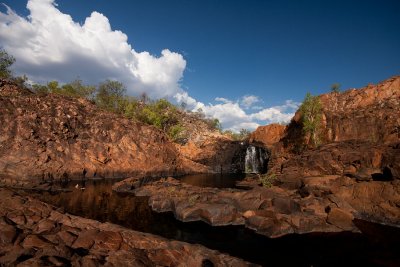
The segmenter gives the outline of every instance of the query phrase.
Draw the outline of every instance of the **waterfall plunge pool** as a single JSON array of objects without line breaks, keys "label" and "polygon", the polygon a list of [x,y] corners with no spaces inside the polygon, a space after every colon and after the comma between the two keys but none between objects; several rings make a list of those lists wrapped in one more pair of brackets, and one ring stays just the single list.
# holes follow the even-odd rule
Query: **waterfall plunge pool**
[{"label": "waterfall plunge pool", "polygon": [[[299,235],[295,234],[273,239],[257,234],[242,226],[226,226],[214,227],[202,222],[194,222],[184,223],[175,219],[172,213],[157,213],[152,211],[148,205],[148,198],[116,193],[111,188],[116,179],[108,179],[104,180],[88,180],[85,184],[85,190],[75,189],[77,181],[73,181],[64,186],[71,191],[53,194],[47,192],[33,195],[41,200],[64,209],[68,213],[104,222],[111,222],[131,229],[154,234],[168,238],[206,246],[245,260],[267,266],[400,266],[400,242],[400,229],[361,221],[355,222],[363,232],[362,234],[345,232],[339,233],[315,233]],[[182,180],[199,185],[210,185],[211,175],[181,177]],[[229,176],[224,176],[221,181],[227,180]],[[216,182],[220,185],[229,185],[224,183]],[[236,175],[231,179],[239,179]]]}]

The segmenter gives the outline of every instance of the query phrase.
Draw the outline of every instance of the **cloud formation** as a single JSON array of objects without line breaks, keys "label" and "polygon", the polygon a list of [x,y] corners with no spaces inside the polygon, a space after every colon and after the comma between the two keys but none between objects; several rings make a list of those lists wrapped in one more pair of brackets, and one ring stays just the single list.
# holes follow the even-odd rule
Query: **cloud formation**
[{"label": "cloud formation", "polygon": [[14,69],[19,73],[27,74],[30,79],[36,82],[45,82],[56,79],[62,82],[68,82],[80,76],[90,83],[97,83],[108,78],[118,80],[126,84],[130,94],[138,94],[145,92],[155,98],[171,96],[181,91],[180,84],[186,64],[185,60],[182,55],[166,49],[162,50],[161,55],[156,57],[146,52],[136,52],[128,42],[127,35],[117,30],[113,30],[107,17],[100,13],[94,12],[81,24],[74,22],[71,16],[64,14],[58,10],[54,0],[29,0],[27,4],[30,15],[26,18],[18,15],[8,7],[6,13],[0,12],[0,45],[18,59]]},{"label": "cloud formation", "polygon": [[138,52],[129,44],[127,35],[120,31],[113,30],[107,17],[100,13],[95,11],[81,24],[74,21],[70,15],[62,13],[58,8],[54,0],[28,0],[27,7],[30,13],[29,17],[22,17],[6,6],[6,13],[0,12],[0,45],[17,59],[14,69],[19,74],[26,74],[30,80],[41,83],[56,80],[63,82],[68,82],[79,77],[90,83],[95,84],[106,79],[113,79],[123,82],[127,87],[129,95],[138,95],[145,92],[152,98],[170,97],[179,103],[185,102],[190,109],[194,111],[200,109],[209,117],[214,117],[219,119],[225,129],[237,131],[244,128],[252,130],[259,126],[274,122],[288,122],[297,108],[299,104],[290,100],[286,101],[283,105],[265,108],[261,105],[263,101],[256,95],[246,95],[235,101],[220,97],[215,98],[215,103],[204,104],[191,97],[180,85],[186,65],[186,61],[181,54],[164,49],[158,57],[146,52]]},{"label": "cloud formation", "polygon": [[246,109],[250,108],[251,107],[256,103],[261,102],[260,98],[258,96],[252,95],[246,95],[242,97],[241,101],[241,105]]},{"label": "cloud formation", "polygon": [[[216,103],[212,104],[213,103],[206,104],[197,101],[191,97],[186,92],[181,94],[176,94],[175,99],[178,103],[185,102],[190,110],[197,111],[200,109],[204,112],[206,116],[211,117],[218,118],[222,124],[223,128],[232,130],[236,132],[243,128],[253,130],[259,126],[271,123],[286,123],[290,121],[300,104],[291,100],[285,101],[285,104],[266,108],[252,105],[263,101],[257,96],[252,96],[251,101],[245,102],[243,100],[248,98],[248,96],[243,96],[240,100],[234,101],[224,98],[219,97],[215,98]],[[249,110],[260,110],[252,113]]]}]

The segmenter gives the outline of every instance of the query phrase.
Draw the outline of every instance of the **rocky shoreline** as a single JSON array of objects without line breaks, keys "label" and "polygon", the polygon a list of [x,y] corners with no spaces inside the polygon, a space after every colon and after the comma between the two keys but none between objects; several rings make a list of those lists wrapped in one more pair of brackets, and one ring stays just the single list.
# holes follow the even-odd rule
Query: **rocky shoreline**
[{"label": "rocky shoreline", "polygon": [[0,256],[0,266],[64,266],[68,265],[77,266],[215,266],[257,266],[232,257],[206,248],[200,245],[193,245],[182,242],[169,240],[156,236],[127,229],[113,224],[100,222],[63,213],[61,210],[28,196],[22,196],[15,192],[7,189],[0,189]]},{"label": "rocky shoreline", "polygon": [[358,228],[354,225],[353,220],[357,219],[399,226],[400,222],[399,210],[397,204],[400,198],[400,181],[386,182],[373,181],[369,182],[358,182],[348,177],[336,175],[328,175],[316,177],[303,177],[302,182],[302,187],[297,190],[291,190],[277,186],[266,188],[258,185],[258,181],[254,179],[252,189],[248,190],[233,189],[203,188],[182,183],[178,180],[171,177],[157,181],[142,183],[139,178],[132,178],[116,183],[112,188],[118,192],[126,192],[139,196],[149,196],[149,204],[154,211],[161,212],[173,212],[177,219],[185,222],[194,221],[203,221],[213,226],[230,225],[243,225],[259,233],[273,238],[288,234],[296,233],[300,234],[314,232],[335,232],[348,231],[359,232]]}]

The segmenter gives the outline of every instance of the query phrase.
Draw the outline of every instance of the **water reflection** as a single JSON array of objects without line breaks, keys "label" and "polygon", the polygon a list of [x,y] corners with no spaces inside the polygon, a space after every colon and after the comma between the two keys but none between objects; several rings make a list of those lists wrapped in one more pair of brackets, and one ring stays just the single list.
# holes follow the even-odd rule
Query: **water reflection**
[{"label": "water reflection", "polygon": [[[87,181],[84,185],[75,181],[64,186],[72,191],[57,194],[43,193],[37,195],[37,197],[51,204],[64,208],[66,212],[76,215],[101,221],[115,223],[139,231],[151,233],[168,238],[202,245],[249,261],[267,266],[350,266],[400,266],[400,241],[400,229],[363,222],[361,228],[368,234],[340,233],[319,233],[300,235],[288,235],[282,238],[270,239],[257,234],[250,230],[239,226],[212,227],[202,222],[183,223],[175,220],[171,213],[158,214],[152,211],[147,204],[148,199],[144,197],[135,197],[131,195],[124,195],[112,192],[111,186],[116,180]],[[195,180],[197,176],[181,177],[187,181],[204,185],[210,179],[207,175],[201,182]],[[77,183],[79,188],[84,186],[85,190],[75,188]],[[221,180],[218,184],[225,184]]]},{"label": "water reflection", "polygon": [[246,175],[244,174],[194,174],[192,175],[186,175],[181,177],[177,177],[177,179],[181,180],[183,182],[192,185],[203,187],[229,188],[234,188],[236,182],[244,179]]}]

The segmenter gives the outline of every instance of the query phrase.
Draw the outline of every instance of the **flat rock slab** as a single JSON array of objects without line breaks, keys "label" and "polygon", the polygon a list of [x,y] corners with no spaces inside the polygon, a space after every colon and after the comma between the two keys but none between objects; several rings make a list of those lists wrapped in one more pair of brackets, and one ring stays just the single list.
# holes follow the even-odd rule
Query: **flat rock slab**
[{"label": "flat rock slab", "polygon": [[255,266],[255,265],[201,246],[166,239],[152,235],[131,230],[109,223],[104,223],[63,213],[52,206],[39,201],[33,198],[21,196],[8,189],[0,189],[0,266],[109,266]]},{"label": "flat rock slab", "polygon": [[[149,196],[149,204],[154,211],[161,212],[173,212],[176,218],[184,222],[193,221],[203,221],[213,226],[228,225],[243,225],[269,237],[277,237],[287,234],[296,233],[323,232],[360,231],[353,223],[353,218],[366,219],[371,218],[372,213],[380,215],[381,222],[390,222],[397,225],[400,211],[396,205],[400,188],[398,182],[364,182],[358,183],[349,178],[336,175],[315,177],[305,177],[301,180],[302,188],[298,190],[290,190],[276,186],[269,188],[255,186],[250,190],[208,188],[198,187],[183,183],[173,178],[169,178],[143,183],[137,178],[130,178],[115,184],[112,189],[121,192],[129,192],[138,196]],[[368,189],[372,190],[376,194],[369,198],[360,196]],[[379,195],[378,190],[373,188],[386,188],[387,195]],[[361,203],[356,199],[363,199]],[[384,212],[388,212],[386,217]]]}]

